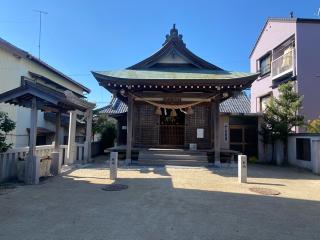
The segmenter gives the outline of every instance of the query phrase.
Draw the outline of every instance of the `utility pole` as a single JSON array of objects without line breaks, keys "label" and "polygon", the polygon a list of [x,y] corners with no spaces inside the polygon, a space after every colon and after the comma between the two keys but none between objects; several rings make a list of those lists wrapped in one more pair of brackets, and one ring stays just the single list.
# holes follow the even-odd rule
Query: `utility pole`
[{"label": "utility pole", "polygon": [[39,13],[39,31],[38,46],[38,50],[39,50],[38,54],[38,58],[40,59],[41,49],[41,38],[42,22],[42,14],[47,14],[49,13],[41,10],[34,10],[34,11]]}]

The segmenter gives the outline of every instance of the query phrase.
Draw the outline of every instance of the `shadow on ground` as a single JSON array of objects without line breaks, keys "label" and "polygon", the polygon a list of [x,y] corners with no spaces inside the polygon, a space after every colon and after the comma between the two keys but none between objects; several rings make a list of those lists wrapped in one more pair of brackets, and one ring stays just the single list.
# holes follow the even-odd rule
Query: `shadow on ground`
[{"label": "shadow on ground", "polygon": [[[88,240],[107,239],[131,240],[152,239],[247,239],[319,239],[320,231],[320,202],[277,197],[270,197],[261,195],[218,191],[210,191],[182,188],[177,187],[174,181],[176,177],[163,168],[154,170],[142,169],[128,169],[116,182],[130,186],[127,190],[116,192],[102,191],[103,185],[111,182],[102,176],[108,175],[103,168],[90,168],[73,170],[42,185],[21,187],[10,193],[0,197],[0,222],[1,226],[0,239],[10,240],[14,239],[35,240],[40,239],[84,239]],[[186,177],[193,178],[190,173],[186,170]],[[137,171],[136,175],[131,176],[129,171]],[[215,182],[208,182],[214,186]],[[263,175],[268,175],[267,170]],[[215,174],[224,174],[213,172]]]},{"label": "shadow on ground", "polygon": [[[272,165],[254,164],[248,164],[248,176],[254,178],[262,178],[285,179],[292,179],[315,180],[319,180],[320,176],[312,173],[308,170],[291,166],[276,166]],[[213,173],[225,177],[232,177],[237,176],[237,171],[238,171],[237,167],[230,167],[226,166],[221,168],[211,167],[206,168]]]}]

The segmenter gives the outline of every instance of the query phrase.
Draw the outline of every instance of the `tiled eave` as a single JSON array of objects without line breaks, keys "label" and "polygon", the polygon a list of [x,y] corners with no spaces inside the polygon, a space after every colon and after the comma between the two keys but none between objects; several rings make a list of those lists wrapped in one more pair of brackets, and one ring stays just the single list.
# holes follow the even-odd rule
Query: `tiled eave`
[{"label": "tiled eave", "polygon": [[252,82],[257,78],[257,75],[253,75],[246,77],[230,79],[134,79],[118,78],[102,75],[97,73],[93,73],[95,77],[98,81],[100,85],[111,91],[124,89],[125,90],[134,90],[141,91],[145,90],[152,91],[171,90],[184,91],[197,91],[202,90],[206,91],[233,90],[237,90],[237,91],[245,89],[251,86]]}]

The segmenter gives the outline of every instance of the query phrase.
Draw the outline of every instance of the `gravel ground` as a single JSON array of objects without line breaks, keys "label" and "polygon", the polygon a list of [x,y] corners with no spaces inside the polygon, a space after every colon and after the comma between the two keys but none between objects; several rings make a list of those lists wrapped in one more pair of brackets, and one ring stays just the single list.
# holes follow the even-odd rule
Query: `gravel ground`
[{"label": "gravel ground", "polygon": [[[288,168],[254,165],[248,167],[248,184],[238,184],[235,168],[212,169],[202,168],[167,167],[150,168],[144,167],[123,167],[119,170],[117,183],[127,185],[128,189],[121,191],[102,191],[104,185],[114,183],[107,178],[110,174],[102,163],[80,168],[72,168],[60,176],[47,179],[37,186],[18,186],[0,196],[0,240],[19,239],[27,240],[76,239],[94,240],[102,239],[136,240],[147,239],[247,239],[319,239],[320,233],[320,177],[306,171]],[[281,193],[276,196],[266,196],[251,192],[249,188],[267,188]]]}]

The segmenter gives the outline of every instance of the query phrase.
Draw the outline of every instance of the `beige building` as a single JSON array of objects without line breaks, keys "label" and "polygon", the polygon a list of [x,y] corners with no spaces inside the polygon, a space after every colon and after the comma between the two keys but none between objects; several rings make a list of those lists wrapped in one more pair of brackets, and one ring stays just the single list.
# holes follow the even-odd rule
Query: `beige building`
[{"label": "beige building", "polygon": [[[24,78],[44,85],[53,89],[62,91],[69,90],[77,96],[83,98],[85,94],[91,92],[88,88],[75,81],[61,72],[25,51],[20,49],[6,41],[0,38],[0,94],[20,86]],[[8,113],[10,118],[16,122],[16,129],[8,135],[8,142],[12,143],[17,147],[27,146],[28,145],[30,122],[30,109],[2,103],[0,103],[0,110]],[[38,124],[37,143],[38,145],[49,144],[53,141],[55,132],[55,116],[39,111],[38,116]],[[66,142],[68,131],[68,116],[62,116],[62,127],[61,142]],[[81,127],[81,122],[77,122],[78,126],[76,136],[76,140],[81,141],[81,139],[85,134],[84,128]]]}]

